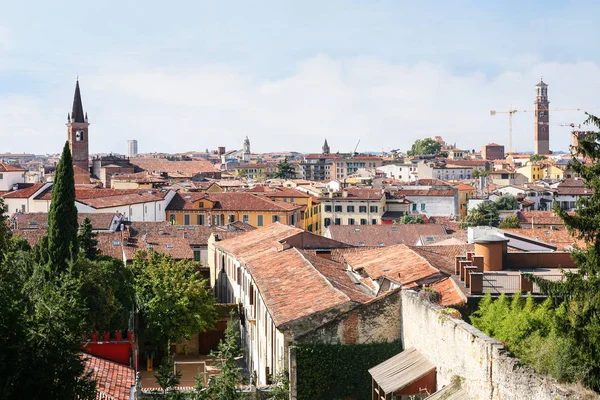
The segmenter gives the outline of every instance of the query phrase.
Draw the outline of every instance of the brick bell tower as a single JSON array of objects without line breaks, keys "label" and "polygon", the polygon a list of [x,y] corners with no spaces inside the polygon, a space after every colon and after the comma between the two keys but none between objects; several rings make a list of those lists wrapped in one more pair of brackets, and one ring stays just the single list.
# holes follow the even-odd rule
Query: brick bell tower
[{"label": "brick bell tower", "polygon": [[539,154],[546,155],[550,153],[549,144],[549,103],[547,93],[547,89],[548,85],[541,80],[536,86],[536,97],[534,103],[535,107],[534,128],[534,154]]},{"label": "brick bell tower", "polygon": [[[85,171],[89,174],[89,155],[88,132],[89,123],[88,120],[87,113],[84,114],[81,97],[79,83],[77,79],[73,102],[72,111],[68,116],[66,125],[68,129],[68,137],[69,145],[73,160],[73,165],[78,167]],[[76,176],[78,171],[75,170]]]}]

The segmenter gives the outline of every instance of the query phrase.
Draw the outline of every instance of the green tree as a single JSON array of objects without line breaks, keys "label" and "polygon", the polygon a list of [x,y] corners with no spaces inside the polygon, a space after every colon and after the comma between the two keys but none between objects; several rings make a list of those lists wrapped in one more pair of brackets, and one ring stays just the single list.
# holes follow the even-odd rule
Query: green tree
[{"label": "green tree", "polygon": [[61,158],[56,168],[54,182],[52,192],[52,199],[48,216],[48,229],[47,233],[48,253],[48,258],[51,263],[51,268],[55,271],[62,271],[66,269],[68,260],[76,258],[78,252],[77,235],[78,230],[77,211],[75,204],[75,194],[74,173],[71,155],[68,142],[66,141]]},{"label": "green tree", "polygon": [[0,198],[0,261],[4,259],[11,246],[12,238],[12,233],[8,221],[8,215],[6,206],[3,198]]},{"label": "green tree", "polygon": [[98,254],[97,246],[98,242],[96,239],[97,233],[93,232],[91,221],[87,216],[82,223],[79,232],[78,236],[78,240],[79,246],[83,256],[90,260],[95,260]]},{"label": "green tree", "polygon": [[151,250],[148,255],[140,253],[134,258],[136,300],[149,333],[155,339],[168,345],[172,342],[185,338],[189,338],[192,334],[213,328],[217,318],[214,295],[207,289],[207,284],[199,272],[195,263],[189,260],[175,261],[169,256]]},{"label": "green tree", "polygon": [[530,156],[530,162],[534,162],[546,160],[547,158],[546,156],[538,154],[533,154],[535,155]]},{"label": "green tree", "polygon": [[462,224],[463,228],[469,227],[482,226],[498,226],[499,222],[500,222],[499,213],[495,203],[487,201],[481,203],[470,211],[465,220]]},{"label": "green tree", "polygon": [[278,169],[275,175],[276,178],[285,179],[291,179],[295,178],[295,170],[293,166],[294,165],[289,164],[286,156],[283,161],[279,163],[278,163],[277,167]]},{"label": "green tree", "polygon": [[[588,371],[584,379],[585,383],[595,390],[600,390],[600,221],[599,217],[600,213],[600,132],[592,131],[580,140],[577,148],[571,148],[572,157],[571,167],[575,173],[581,177],[585,186],[592,195],[578,199],[576,213],[570,214],[560,209],[558,202],[555,203],[555,212],[560,216],[571,233],[585,242],[585,247],[577,247],[571,254],[578,268],[577,272],[565,272],[563,282],[552,282],[534,277],[531,278],[537,282],[543,292],[551,296],[555,302],[565,308],[566,318],[561,320],[559,329],[571,343],[576,343],[572,350],[578,364]],[[590,114],[585,123],[600,129],[600,119]],[[585,163],[581,159],[588,159]],[[577,159],[576,154],[582,157]]]},{"label": "green tree", "polygon": [[422,215],[416,215],[404,214],[406,215],[402,215],[402,216],[398,221],[399,224],[423,224],[425,223],[424,219]]},{"label": "green tree", "polygon": [[419,139],[414,142],[411,148],[407,153],[408,156],[431,155],[439,155],[441,150],[442,144],[431,138],[426,138],[424,139]]},{"label": "green tree", "polygon": [[496,206],[498,210],[516,210],[518,207],[518,203],[517,199],[514,195],[510,194],[504,194],[494,200]]},{"label": "green tree", "polygon": [[510,215],[502,220],[498,226],[500,229],[504,229],[519,228],[521,227],[520,221],[516,215]]}]

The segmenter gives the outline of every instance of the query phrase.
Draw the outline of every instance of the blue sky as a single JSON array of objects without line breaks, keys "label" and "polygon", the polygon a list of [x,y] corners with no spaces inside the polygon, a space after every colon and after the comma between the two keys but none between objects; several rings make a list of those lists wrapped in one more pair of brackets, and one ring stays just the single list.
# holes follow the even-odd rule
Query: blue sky
[{"label": "blue sky", "polygon": [[[283,150],[318,151],[325,136],[335,151],[347,151],[361,138],[360,150],[405,149],[418,137],[439,135],[463,148],[477,148],[491,141],[507,143],[507,122],[504,116],[489,117],[489,109],[532,109],[534,86],[542,75],[548,84],[552,108],[599,107],[600,72],[596,39],[599,33],[594,18],[600,7],[596,2],[537,1],[526,2],[396,1],[208,2],[196,1],[93,1],[5,3],[0,18],[0,134],[2,151],[48,153],[58,152],[66,138],[64,123],[71,104],[75,78],[80,76],[84,106],[90,117],[91,152],[124,152],[126,139],[137,138],[142,152],[214,149],[218,144],[237,149],[248,134],[255,152]],[[557,124],[584,120],[581,112],[558,112],[551,114],[551,149],[567,150],[569,130]],[[533,118],[530,112],[515,116],[515,149],[532,150]]]}]

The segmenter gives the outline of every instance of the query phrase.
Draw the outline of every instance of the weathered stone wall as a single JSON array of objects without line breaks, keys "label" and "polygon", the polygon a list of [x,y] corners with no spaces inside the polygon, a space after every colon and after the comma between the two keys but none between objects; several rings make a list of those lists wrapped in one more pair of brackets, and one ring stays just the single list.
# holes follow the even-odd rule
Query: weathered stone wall
[{"label": "weathered stone wall", "polygon": [[531,368],[521,365],[518,360],[507,355],[505,347],[498,341],[489,337],[466,322],[450,318],[439,307],[419,298],[418,294],[412,291],[402,291],[402,337],[404,348],[414,347],[437,366],[438,389],[449,384],[454,374],[465,378],[464,384],[473,399],[506,400],[529,400],[584,399],[583,395],[560,385],[554,380],[537,375]]},{"label": "weathered stone wall", "polygon": [[333,320],[295,339],[301,343],[330,343],[353,344],[384,342],[392,342],[400,339],[401,323],[401,292],[397,291],[375,301],[361,305],[339,316]]}]

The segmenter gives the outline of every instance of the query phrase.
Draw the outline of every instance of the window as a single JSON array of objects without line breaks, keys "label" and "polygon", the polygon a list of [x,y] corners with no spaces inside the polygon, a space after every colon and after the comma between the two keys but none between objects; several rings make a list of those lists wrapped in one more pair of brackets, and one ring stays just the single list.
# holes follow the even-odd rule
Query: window
[{"label": "window", "polygon": [[257,215],[257,227],[258,225],[260,227],[264,225],[264,220],[263,215]]},{"label": "window", "polygon": [[318,231],[319,229],[319,222],[315,222],[315,231]]},{"label": "window", "polygon": [[184,217],[184,225],[190,225],[190,216],[189,214],[185,214]]},{"label": "window", "polygon": [[325,228],[326,228],[331,225],[331,219],[329,218],[325,218],[324,220],[324,224]]},{"label": "window", "polygon": [[341,225],[341,220],[340,218],[336,218],[335,221],[335,225]]},{"label": "window", "polygon": [[377,219],[372,219],[372,225],[377,225]]},{"label": "window", "polygon": [[307,230],[307,231],[312,232],[313,232],[313,226],[312,224],[308,225]]},{"label": "window", "polygon": [[204,202],[199,202],[199,208],[204,208]]},{"label": "window", "polygon": [[370,206],[370,212],[378,212],[378,206]]},{"label": "window", "polygon": [[351,206],[347,206],[347,212],[354,212],[355,208],[353,205]]},{"label": "window", "polygon": [[231,214],[229,215],[228,216],[228,222],[231,223],[235,222],[235,215]]},{"label": "window", "polygon": [[348,225],[355,225],[355,219],[351,218],[349,218],[348,221]]},{"label": "window", "polygon": [[3,179],[3,175],[4,174],[0,173],[0,179]]},{"label": "window", "polygon": [[198,214],[197,217],[197,225],[205,225],[205,216],[202,214]]},{"label": "window", "polygon": [[414,203],[412,205],[412,211],[417,211],[417,205],[418,204]]},{"label": "window", "polygon": [[425,203],[421,203],[421,211],[425,211],[426,205]]},{"label": "window", "polygon": [[217,226],[221,225],[221,216],[219,215],[213,215],[212,218],[213,226]]},{"label": "window", "polygon": [[242,221],[245,223],[249,223],[249,215],[245,214],[246,215],[242,215]]},{"label": "window", "polygon": [[366,219],[360,219],[360,224],[362,225],[366,225],[368,224],[368,220]]},{"label": "window", "polygon": [[201,253],[200,249],[193,249],[194,261],[198,261],[197,262],[201,261]]},{"label": "window", "polygon": [[176,218],[175,214],[170,214],[169,219],[170,223],[174,225],[175,223],[176,225]]},{"label": "window", "polygon": [[336,205],[335,208],[335,212],[342,212],[342,208],[343,209],[341,205]]},{"label": "window", "polygon": [[508,179],[509,177],[509,175],[507,174],[501,174],[501,179]]},{"label": "window", "polygon": [[290,225],[295,225],[295,215],[293,214],[291,215],[290,216]]},{"label": "window", "polygon": [[359,212],[362,213],[366,213],[367,211],[367,207],[365,206],[359,206]]},{"label": "window", "polygon": [[279,216],[277,215],[272,215],[272,223],[278,222],[279,220]]},{"label": "window", "polygon": [[325,212],[331,212],[332,210],[332,206],[330,205],[325,205]]}]

